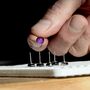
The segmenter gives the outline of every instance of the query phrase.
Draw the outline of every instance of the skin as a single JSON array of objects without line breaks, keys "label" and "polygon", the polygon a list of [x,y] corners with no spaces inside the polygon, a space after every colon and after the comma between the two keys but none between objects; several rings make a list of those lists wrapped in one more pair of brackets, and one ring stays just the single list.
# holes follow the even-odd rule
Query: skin
[{"label": "skin", "polygon": [[[37,51],[41,51],[47,48],[54,54],[58,56],[60,56],[66,54],[68,52],[74,56],[79,57],[83,56],[90,52],[90,0],[58,0],[47,12],[41,20],[31,28],[31,33],[28,38],[27,41],[29,45],[33,50]],[[44,43],[42,45],[38,45],[36,42],[36,38],[38,37],[43,37],[44,39]],[[82,10],[86,14],[88,14],[84,16],[84,14],[75,13],[77,9]],[[47,39],[50,37],[51,37],[51,39]]]}]

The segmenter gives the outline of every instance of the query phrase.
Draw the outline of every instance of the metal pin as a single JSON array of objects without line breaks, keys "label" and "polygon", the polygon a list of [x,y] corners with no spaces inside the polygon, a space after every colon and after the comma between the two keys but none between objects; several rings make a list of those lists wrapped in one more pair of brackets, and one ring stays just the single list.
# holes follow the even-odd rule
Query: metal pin
[{"label": "metal pin", "polygon": [[[56,55],[54,54],[54,62],[56,62]],[[55,52],[54,52],[55,53]]]},{"label": "metal pin", "polygon": [[54,51],[54,62],[51,64],[56,65],[60,64],[56,61],[56,56]]},{"label": "metal pin", "polygon": [[41,58],[41,52],[39,52],[39,64],[38,62],[37,66],[43,66],[43,64]]},{"label": "metal pin", "polygon": [[49,63],[51,63],[51,58],[50,51],[48,52],[49,56]]},{"label": "metal pin", "polygon": [[51,58],[50,51],[48,53],[48,63],[45,65],[49,66],[52,66]]},{"label": "metal pin", "polygon": [[41,53],[39,51],[39,64],[43,63],[41,61]]},{"label": "metal pin", "polygon": [[63,57],[63,62],[62,63],[66,65],[69,63],[65,61],[67,60],[66,59],[64,54]]},{"label": "metal pin", "polygon": [[29,62],[28,66],[34,66],[33,62],[32,61],[32,56],[30,51],[29,55],[30,59],[29,57],[30,62]]},{"label": "metal pin", "polygon": [[29,53],[30,57],[30,62],[32,65],[32,59],[31,52]]}]

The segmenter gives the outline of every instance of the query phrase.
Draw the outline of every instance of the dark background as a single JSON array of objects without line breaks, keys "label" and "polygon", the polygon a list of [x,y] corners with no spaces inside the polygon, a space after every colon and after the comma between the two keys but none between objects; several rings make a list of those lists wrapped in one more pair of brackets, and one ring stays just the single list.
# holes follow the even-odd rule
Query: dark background
[{"label": "dark background", "polygon": [[[39,19],[43,17],[43,16],[47,10],[47,8],[52,6],[56,0],[29,0],[29,2],[21,1],[23,2],[16,2],[12,1],[8,2],[6,1],[0,2],[0,65],[8,65],[28,63],[29,61],[29,51],[31,51],[34,56],[34,59],[36,63],[37,59],[38,53],[30,49],[27,43],[27,36],[29,35],[30,31],[30,27],[34,25]],[[89,60],[90,58],[90,56],[88,55],[81,58],[76,58],[68,54],[66,56],[68,61],[71,60],[69,61],[80,60]],[[42,55],[44,58],[44,60],[48,59],[47,54],[47,50],[45,50]],[[61,60],[62,60],[62,57],[57,57]]]}]

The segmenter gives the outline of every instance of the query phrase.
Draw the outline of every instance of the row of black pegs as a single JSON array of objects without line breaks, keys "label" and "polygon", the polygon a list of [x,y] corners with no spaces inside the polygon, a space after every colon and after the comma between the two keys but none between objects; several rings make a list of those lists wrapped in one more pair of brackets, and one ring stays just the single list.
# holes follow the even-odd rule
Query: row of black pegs
[{"label": "row of black pegs", "polygon": [[[38,57],[36,55],[32,55],[32,53],[31,52],[29,53],[29,63],[28,63],[28,66],[30,66],[30,67],[35,67],[36,66],[42,67],[43,66],[46,65],[47,66],[59,65],[59,61],[57,60],[56,55],[53,55],[53,58],[51,57],[51,54],[50,51],[48,51],[48,60],[47,61],[46,64],[44,64],[43,60],[42,60],[42,53],[41,52],[38,52]],[[62,56],[62,58],[63,59],[61,63],[65,65],[68,65],[68,62],[66,61],[66,59],[65,59],[65,55]],[[34,62],[33,57],[36,57],[37,60],[39,61],[36,63]],[[53,60],[52,60],[53,59]]]}]

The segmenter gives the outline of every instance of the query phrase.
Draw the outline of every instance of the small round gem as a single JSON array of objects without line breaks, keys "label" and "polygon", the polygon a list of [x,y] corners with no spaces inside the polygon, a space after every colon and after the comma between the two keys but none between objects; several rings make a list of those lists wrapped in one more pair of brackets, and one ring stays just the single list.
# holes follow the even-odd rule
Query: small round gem
[{"label": "small round gem", "polygon": [[39,36],[36,40],[37,43],[39,44],[43,44],[44,40],[44,38],[40,37]]}]

